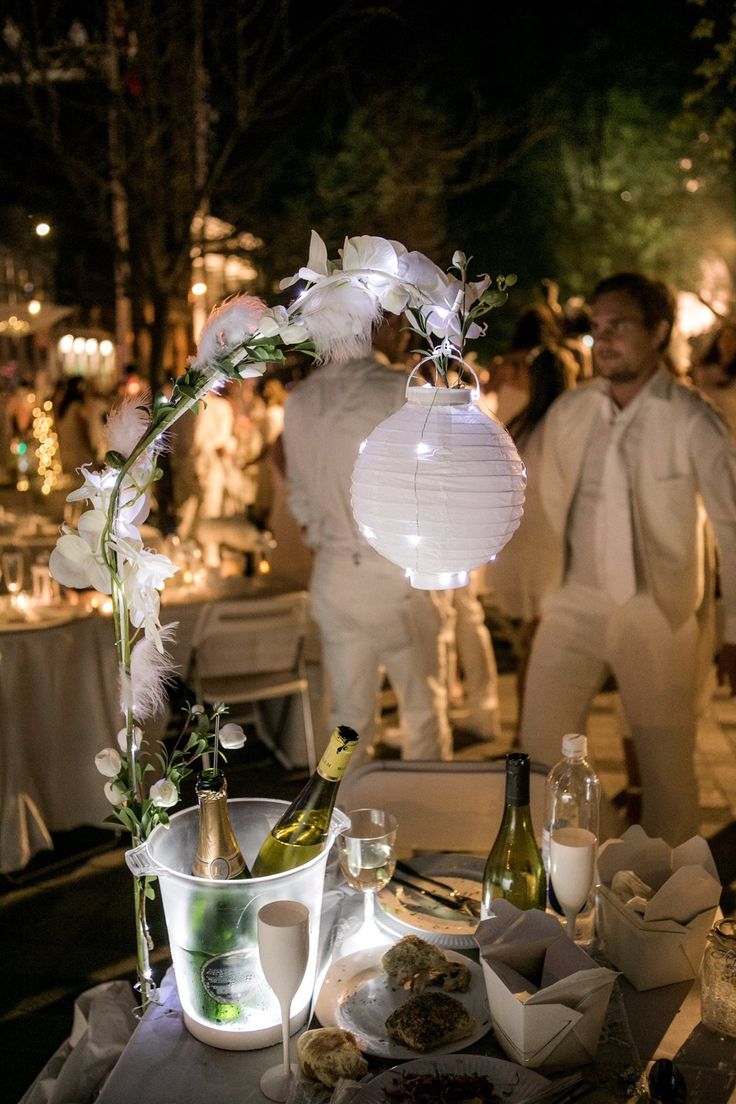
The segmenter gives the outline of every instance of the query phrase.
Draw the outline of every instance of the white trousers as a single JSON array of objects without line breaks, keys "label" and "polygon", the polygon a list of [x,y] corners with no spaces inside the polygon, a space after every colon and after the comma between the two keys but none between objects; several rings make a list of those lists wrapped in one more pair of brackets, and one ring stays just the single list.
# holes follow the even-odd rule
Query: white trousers
[{"label": "white trousers", "polygon": [[521,727],[521,745],[535,759],[552,766],[560,758],[562,736],[569,732],[584,732],[590,704],[610,671],[615,676],[640,766],[642,789],[642,825],[650,837],[662,836],[673,847],[698,832],[699,806],[694,764],[697,682],[698,626],[694,615],[674,631],[650,596],[638,594],[620,607],[599,590],[570,585],[545,600],[528,667]]},{"label": "white trousers", "polygon": [[481,733],[486,739],[498,739],[501,734],[499,707],[498,673],[491,635],[485,623],[485,612],[478,596],[481,569],[475,569],[470,574],[469,582],[466,587],[440,592],[436,597],[442,608],[445,619],[445,637],[447,652],[448,687],[451,694],[457,680],[458,658],[463,674],[463,689],[467,717],[462,726]]},{"label": "white trousers", "polygon": [[362,762],[375,738],[379,667],[384,667],[397,697],[402,731],[402,756],[407,759],[448,759],[452,757],[451,733],[447,716],[446,680],[440,645],[441,615],[429,591],[413,590],[399,568],[370,552],[356,565],[350,555],[332,555],[322,550],[316,554],[310,588],[312,613],[321,630],[324,662],[332,689],[330,727],[343,723],[355,728],[362,740],[350,763]]}]

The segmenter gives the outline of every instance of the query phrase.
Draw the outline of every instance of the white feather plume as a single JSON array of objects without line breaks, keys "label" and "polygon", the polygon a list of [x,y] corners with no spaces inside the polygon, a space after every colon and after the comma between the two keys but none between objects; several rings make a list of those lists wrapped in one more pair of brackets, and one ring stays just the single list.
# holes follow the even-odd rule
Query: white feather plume
[{"label": "white feather plume", "polygon": [[256,331],[260,319],[266,308],[266,303],[256,297],[244,295],[234,297],[213,310],[203,328],[199,339],[197,353],[193,363],[196,368],[202,369],[220,353],[231,350]]},{"label": "white feather plume", "polygon": [[305,296],[298,320],[305,325],[314,344],[317,361],[344,361],[363,356],[370,350],[372,330],[382,314],[378,300],[366,289],[345,283],[321,288],[316,288]]},{"label": "white feather plume", "polygon": [[114,407],[107,418],[105,426],[105,434],[108,449],[118,452],[124,457],[128,457],[149,426],[150,418],[150,396],[147,392],[135,398],[126,398]]},{"label": "white feather plume", "polygon": [[[131,650],[130,677],[121,671],[120,686],[120,702],[122,712],[131,707],[137,722],[142,722],[157,714],[163,709],[166,699],[166,686],[178,667],[167,652],[159,652],[154,641],[143,637]],[[175,639],[176,622],[163,627],[160,632],[160,638],[165,645]]]}]

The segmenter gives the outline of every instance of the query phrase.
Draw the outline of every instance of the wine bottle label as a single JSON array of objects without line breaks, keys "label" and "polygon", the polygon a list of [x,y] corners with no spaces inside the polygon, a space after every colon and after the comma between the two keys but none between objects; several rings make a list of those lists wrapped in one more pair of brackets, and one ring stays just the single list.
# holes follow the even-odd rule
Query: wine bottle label
[{"label": "wine bottle label", "polygon": [[329,743],[318,764],[317,769],[318,774],[327,781],[340,781],[344,774],[358,738],[354,731],[346,726],[339,726],[332,734]]},{"label": "wine bottle label", "polygon": [[259,976],[257,961],[257,950],[239,950],[222,954],[209,959],[202,965],[200,975],[203,988],[212,999],[223,1004],[244,1004],[256,993],[263,983]]}]

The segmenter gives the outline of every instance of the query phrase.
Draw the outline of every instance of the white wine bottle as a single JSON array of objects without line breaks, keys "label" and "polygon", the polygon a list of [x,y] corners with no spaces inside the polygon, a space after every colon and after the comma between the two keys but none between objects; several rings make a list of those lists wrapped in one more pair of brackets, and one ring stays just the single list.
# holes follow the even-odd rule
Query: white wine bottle
[{"label": "white wine bottle", "polygon": [[328,838],[329,826],[339,786],[357,742],[358,734],[348,726],[340,725],[332,732],[329,743],[318,764],[315,772],[266,838],[253,865],[253,876],[258,877],[279,873],[303,865],[322,851]]},{"label": "white wine bottle", "polygon": [[535,838],[531,819],[529,799],[529,760],[527,754],[511,753],[506,756],[506,776],[505,807],[500,829],[490,851],[484,871],[481,915],[483,919],[492,913],[492,899],[503,897],[520,909],[545,908],[546,898],[546,878],[541,855]]},{"label": "white wine bottle", "polygon": [[246,879],[251,877],[234,834],[227,809],[227,784],[224,774],[217,768],[207,768],[199,774],[195,788],[199,805],[199,834],[197,850],[192,866],[192,873],[196,876],[213,880]]}]

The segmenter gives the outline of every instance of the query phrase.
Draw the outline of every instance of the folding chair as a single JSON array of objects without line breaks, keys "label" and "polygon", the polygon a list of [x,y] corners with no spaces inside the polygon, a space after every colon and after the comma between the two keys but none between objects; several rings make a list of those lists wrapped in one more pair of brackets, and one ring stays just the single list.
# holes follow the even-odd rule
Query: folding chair
[{"label": "folding chair", "polygon": [[[505,784],[505,760],[453,761],[409,761],[379,760],[348,772],[341,784],[338,803],[345,811],[366,807],[378,807],[392,813],[398,821],[398,846],[402,852],[430,852],[451,851],[486,855],[497,833],[504,806]],[[540,840],[543,826],[545,781],[549,768],[532,762],[530,774],[530,799],[532,819],[536,835]]]},{"label": "folding chair", "polygon": [[[195,630],[192,645],[191,679],[199,705],[222,702],[229,706],[247,707],[232,714],[238,720],[254,724],[258,737],[285,768],[291,769],[294,765],[279,747],[275,738],[283,727],[291,697],[298,694],[301,705],[307,756],[310,773],[316,768],[316,757],[304,646],[308,623],[308,595],[306,591],[295,591],[269,597],[214,603],[205,609]],[[283,699],[278,721],[272,731],[260,703],[274,699]]]}]

